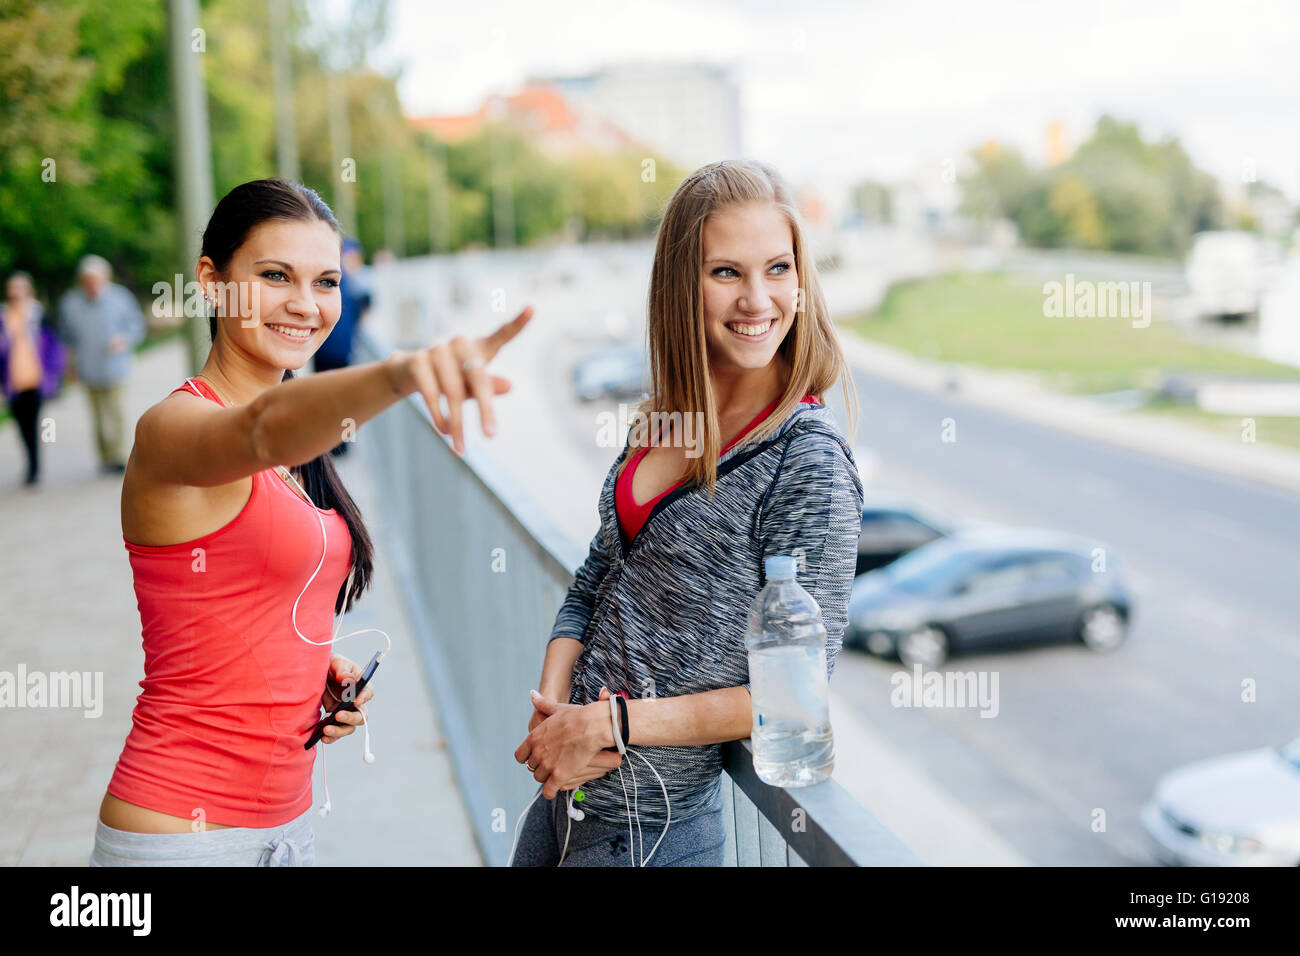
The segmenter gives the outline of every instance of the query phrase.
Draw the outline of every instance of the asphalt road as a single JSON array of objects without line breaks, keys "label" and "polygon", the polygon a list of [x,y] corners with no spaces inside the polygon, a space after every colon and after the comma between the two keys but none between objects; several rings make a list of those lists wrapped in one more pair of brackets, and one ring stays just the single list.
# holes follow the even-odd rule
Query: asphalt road
[{"label": "asphalt road", "polygon": [[[1000,712],[991,720],[970,711],[900,709],[889,706],[891,666],[854,651],[839,679],[860,683],[859,712],[920,760],[930,773],[1032,861],[1048,864],[1147,863],[1136,815],[1160,774],[1187,761],[1285,741],[1300,728],[1300,595],[1295,587],[1300,536],[1300,497],[1179,465],[966,405],[960,398],[919,392],[858,373],[855,380],[863,410],[857,441],[873,448],[882,460],[878,482],[969,517],[1083,533],[1105,540],[1126,566],[1138,603],[1129,642],[1111,655],[1097,655],[1077,644],[953,658],[947,669],[999,672]],[[940,422],[949,417],[956,423],[956,442],[940,441]],[[1106,811],[1106,832],[1092,830],[1096,809]],[[1255,686],[1255,702],[1242,701],[1247,680]]]}]

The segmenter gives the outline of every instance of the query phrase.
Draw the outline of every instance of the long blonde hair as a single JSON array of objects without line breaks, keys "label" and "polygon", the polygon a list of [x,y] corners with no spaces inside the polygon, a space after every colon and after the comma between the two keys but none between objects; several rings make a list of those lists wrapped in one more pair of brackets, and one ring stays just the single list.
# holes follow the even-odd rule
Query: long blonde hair
[{"label": "long blonde hair", "polygon": [[[685,179],[670,198],[659,230],[650,282],[647,326],[651,380],[651,394],[638,406],[636,415],[653,422],[659,416],[687,415],[703,411],[702,454],[688,459],[680,481],[704,487],[710,498],[714,491],[722,442],[714,392],[709,372],[702,289],[704,224],[710,215],[742,202],[771,202],[790,223],[799,289],[794,321],[778,349],[790,368],[789,379],[774,411],[739,443],[739,447],[764,440],[780,427],[805,393],[821,399],[837,380],[842,382],[850,419],[849,435],[856,432],[859,406],[850,371],[838,340],[796,206],[782,176],[769,164],[748,160],[729,160],[706,165]],[[634,451],[654,441],[648,430],[635,428],[619,472],[628,465]]]}]

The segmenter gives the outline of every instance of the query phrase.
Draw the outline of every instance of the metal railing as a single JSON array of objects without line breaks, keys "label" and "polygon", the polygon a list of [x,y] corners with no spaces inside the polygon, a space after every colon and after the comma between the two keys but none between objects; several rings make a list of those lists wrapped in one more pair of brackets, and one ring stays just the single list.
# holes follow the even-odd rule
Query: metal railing
[{"label": "metal railing", "polygon": [[[536,784],[510,756],[525,735],[531,711],[526,692],[536,684],[552,622],[586,550],[560,531],[536,504],[488,458],[471,448],[459,459],[433,429],[426,406],[416,394],[368,423],[361,443],[377,494],[379,513],[375,526],[404,602],[479,848],[490,865],[506,863],[517,818],[536,791]],[[921,865],[916,856],[833,780],[811,787],[788,791],[763,784],[753,772],[749,740],[724,744],[724,804],[728,835],[727,857],[731,865]],[[361,357],[374,360],[388,350],[364,332],[358,338]]]}]

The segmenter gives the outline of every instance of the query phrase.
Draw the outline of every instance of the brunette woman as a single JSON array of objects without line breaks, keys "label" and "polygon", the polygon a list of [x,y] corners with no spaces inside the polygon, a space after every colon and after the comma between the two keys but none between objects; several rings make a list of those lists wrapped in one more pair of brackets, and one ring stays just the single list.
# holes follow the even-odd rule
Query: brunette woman
[{"label": "brunette woman", "polygon": [[[492,395],[507,391],[508,382],[487,372],[486,362],[530,320],[530,308],[488,337],[393,353],[383,361],[294,379],[338,320],[341,237],[335,217],[314,191],[299,184],[264,179],[236,187],[219,202],[205,231],[195,276],[213,302],[212,349],[203,369],[142,415],[124,478],[121,519],[143,626],[145,674],[129,734],[101,806],[92,865],[287,865],[313,862],[311,814],[314,749],[303,749],[323,707],[332,709],[360,669],[331,650],[334,616],[348,611],[371,582],[372,546],[359,511],[335,471],[329,452],[343,437],[413,391],[422,394],[436,425],[463,452],[462,404],[469,397],[479,401],[485,434],[493,433]],[[363,714],[344,711],[341,725],[324,731],[327,744],[351,733]],[[373,693],[368,687],[356,700],[363,706]]]}]

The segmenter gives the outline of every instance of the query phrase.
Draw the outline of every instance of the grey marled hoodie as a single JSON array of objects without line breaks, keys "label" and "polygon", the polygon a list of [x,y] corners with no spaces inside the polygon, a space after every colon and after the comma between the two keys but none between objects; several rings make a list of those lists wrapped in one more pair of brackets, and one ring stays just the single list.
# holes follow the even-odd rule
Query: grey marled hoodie
[{"label": "grey marled hoodie", "polygon": [[[605,480],[599,500],[600,527],[557,615],[551,636],[579,639],[585,645],[575,665],[570,703],[585,704],[597,700],[602,685],[636,698],[680,696],[748,684],[748,661],[744,637],[750,605],[763,585],[763,559],[771,555],[802,555],[797,578],[819,603],[825,624],[828,674],[832,673],[846,623],[863,503],[862,487],[854,459],[827,406],[799,403],[775,433],[756,445],[741,443],[720,457],[714,500],[698,487],[679,488],[661,499],[630,546],[625,542],[615,510],[616,459]],[[657,769],[668,791],[673,821],[684,820],[708,807],[720,784],[720,744],[697,746],[648,746],[634,748]],[[626,822],[627,810],[617,770],[585,785],[584,811],[606,822]],[[629,799],[633,796],[628,761],[637,772],[639,816],[643,823],[663,825],[666,810],[659,785],[640,760],[629,757],[623,769]]]}]

